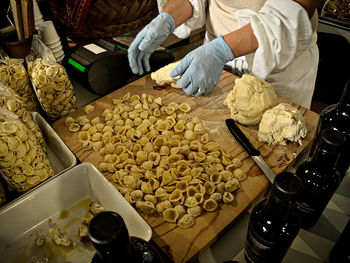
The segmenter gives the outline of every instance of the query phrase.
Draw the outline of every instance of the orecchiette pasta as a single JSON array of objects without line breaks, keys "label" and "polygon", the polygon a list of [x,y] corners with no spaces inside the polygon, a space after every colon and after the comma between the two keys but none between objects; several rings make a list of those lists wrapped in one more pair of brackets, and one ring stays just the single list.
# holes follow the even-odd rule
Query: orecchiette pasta
[{"label": "orecchiette pasta", "polygon": [[205,127],[199,118],[195,117],[191,118],[187,113],[191,108],[186,102],[179,105],[174,102],[166,105],[160,97],[155,98],[146,94],[134,95],[127,93],[122,99],[118,98],[112,99],[114,108],[104,110],[100,116],[96,116],[90,120],[85,116],[80,116],[76,118],[67,117],[65,122],[71,132],[79,132],[79,139],[84,149],[98,151],[105,158],[98,166],[100,171],[107,174],[112,174],[109,178],[128,202],[136,206],[139,212],[149,214],[160,213],[166,222],[175,223],[180,227],[185,228],[191,227],[194,223],[194,218],[198,216],[204,211],[213,211],[217,208],[219,203],[231,203],[234,198],[233,192],[239,188],[239,181],[245,178],[244,172],[237,168],[242,164],[238,158],[232,158],[228,152],[222,149],[218,143],[211,141]]}]

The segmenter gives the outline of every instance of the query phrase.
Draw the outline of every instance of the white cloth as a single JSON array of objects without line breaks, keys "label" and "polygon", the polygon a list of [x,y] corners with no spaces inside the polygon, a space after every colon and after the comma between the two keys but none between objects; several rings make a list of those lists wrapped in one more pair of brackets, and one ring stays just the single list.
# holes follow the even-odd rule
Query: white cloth
[{"label": "white cloth", "polygon": [[259,78],[267,81],[274,87],[277,94],[305,107],[310,108],[317,72],[319,56],[318,50],[316,42],[317,38],[316,30],[317,24],[317,11],[310,20],[307,13],[303,7],[294,1],[288,0],[268,0],[262,9],[256,13],[246,9],[239,10],[236,14],[241,26],[250,23],[259,44],[258,48],[254,54],[246,56],[250,72]]},{"label": "white cloth", "polygon": [[[188,0],[192,6],[193,10],[193,13],[191,18],[184,23],[177,27],[173,33],[178,37],[181,38],[185,38],[189,37],[190,33],[195,30],[201,28],[205,25],[206,18],[206,14],[207,0]],[[165,6],[168,1],[169,0],[157,0],[159,13],[160,12],[161,12]]]},{"label": "white cloth", "polygon": [[[291,0],[267,0],[264,6],[257,12],[247,9],[241,9],[235,13],[241,28],[249,22],[258,41],[259,46],[255,53],[246,56],[249,72],[254,75],[269,82],[275,89],[277,94],[305,107],[310,108],[316,77],[319,57],[318,50],[316,43],[317,37],[316,31],[317,21],[317,11],[310,21],[307,13],[303,7],[297,3]],[[193,17],[175,30],[178,37],[182,36],[187,37],[193,29],[201,28],[204,24],[206,16],[205,9],[207,4],[207,0],[189,0],[193,7]],[[206,38],[210,40],[216,36],[207,33]],[[157,0],[163,3],[163,7],[167,0]]]}]

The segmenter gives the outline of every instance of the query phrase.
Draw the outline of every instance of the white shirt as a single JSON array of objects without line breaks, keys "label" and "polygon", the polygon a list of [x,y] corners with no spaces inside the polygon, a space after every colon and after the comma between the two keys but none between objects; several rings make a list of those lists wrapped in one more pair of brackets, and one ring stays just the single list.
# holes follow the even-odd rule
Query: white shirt
[{"label": "white shirt", "polygon": [[[291,0],[266,0],[265,4],[258,10],[244,9],[237,10],[232,16],[233,22],[232,27],[235,27],[234,21],[238,21],[238,28],[250,23],[254,33],[258,41],[259,46],[255,53],[245,56],[248,64],[250,73],[268,82],[274,87],[277,94],[305,107],[310,108],[317,72],[319,55],[316,43],[317,37],[316,31],[317,21],[317,11],[310,20],[307,13],[303,7],[297,3]],[[203,27],[206,21],[209,37],[214,38],[220,34],[227,34],[230,29],[228,26],[217,26],[218,22],[228,24],[227,20],[227,16],[216,16],[214,21],[212,14],[222,12],[222,6],[230,7],[225,12],[230,8],[236,8],[226,3],[243,3],[239,0],[230,1],[226,0],[209,0],[209,7],[208,12],[212,13],[207,15],[207,1],[203,0],[189,0],[193,7],[193,17],[187,21],[176,29],[174,33],[179,37],[183,38],[188,36],[192,30]],[[158,4],[159,10],[162,10],[167,0],[158,0]]]}]

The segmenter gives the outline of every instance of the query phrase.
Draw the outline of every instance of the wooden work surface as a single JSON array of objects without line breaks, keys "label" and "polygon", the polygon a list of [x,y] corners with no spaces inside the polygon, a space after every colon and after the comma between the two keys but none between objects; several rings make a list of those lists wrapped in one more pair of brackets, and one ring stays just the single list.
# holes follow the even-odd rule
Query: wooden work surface
[{"label": "wooden work surface", "polygon": [[[185,102],[189,103],[192,109],[189,115],[199,117],[208,130],[210,138],[218,143],[233,156],[242,160],[241,168],[249,177],[242,182],[235,201],[231,204],[223,204],[215,212],[205,213],[198,217],[194,226],[188,229],[182,229],[173,224],[166,223],[162,217],[142,215],[153,229],[152,239],[171,257],[174,262],[186,262],[192,260],[215,240],[219,234],[236,219],[239,214],[243,211],[260,195],[268,188],[269,182],[255,163],[235,140],[226,127],[225,120],[230,117],[230,110],[222,103],[234,85],[234,80],[238,77],[224,71],[216,88],[208,95],[197,98],[187,96],[182,90],[171,88],[156,90],[151,87],[155,84],[148,75],[92,103],[96,109],[87,115],[89,119],[99,116],[105,108],[113,109],[112,98],[121,98],[129,91],[131,95],[144,93],[162,97],[163,105],[174,101],[180,103]],[[291,104],[299,109],[303,115],[309,132],[301,147],[295,143],[290,143],[286,146],[269,146],[257,140],[257,127],[251,126],[247,127],[239,126],[251,142],[261,153],[265,160],[276,174],[285,170],[312,141],[319,115],[291,102]],[[102,156],[97,152],[83,150],[78,139],[78,133],[70,133],[65,125],[64,118],[54,122],[53,127],[57,133],[81,162],[90,162],[96,166],[103,160]],[[69,115],[75,117],[86,115],[82,108]],[[232,240],[232,242],[244,242],[244,240]],[[278,98],[282,102],[289,102],[282,98]]]}]

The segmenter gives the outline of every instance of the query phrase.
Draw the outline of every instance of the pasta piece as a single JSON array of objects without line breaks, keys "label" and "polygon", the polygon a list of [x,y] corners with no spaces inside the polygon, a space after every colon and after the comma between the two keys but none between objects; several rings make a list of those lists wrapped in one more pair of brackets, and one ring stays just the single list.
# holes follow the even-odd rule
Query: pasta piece
[{"label": "pasta piece", "polygon": [[225,185],[225,190],[228,192],[232,192],[238,189],[240,185],[239,186],[239,181],[235,178],[233,178],[233,179],[226,182]]},{"label": "pasta piece", "polygon": [[153,189],[149,182],[142,182],[141,186],[141,190],[143,193],[152,194],[153,194]]},{"label": "pasta piece", "polygon": [[185,229],[191,227],[194,223],[195,222],[193,217],[191,215],[187,214],[185,214],[178,222],[178,226]]},{"label": "pasta piece", "polygon": [[177,202],[181,200],[183,196],[182,191],[178,190],[180,189],[176,189],[170,194],[169,198],[169,202],[170,201],[174,203]]},{"label": "pasta piece", "polygon": [[195,133],[191,130],[186,130],[184,136],[187,140],[193,140],[195,137]]},{"label": "pasta piece", "polygon": [[190,111],[191,109],[190,105],[186,103],[181,103],[179,106],[179,110],[186,113]]},{"label": "pasta piece", "polygon": [[233,178],[233,174],[230,172],[226,170],[222,171],[220,171],[220,173],[222,177],[222,181],[226,181],[224,182],[231,180]]},{"label": "pasta piece", "polygon": [[136,208],[142,212],[146,214],[154,214],[156,210],[155,205],[152,203],[148,201],[137,201],[136,204]]},{"label": "pasta piece", "polygon": [[220,173],[214,173],[210,175],[210,181],[216,185],[217,184],[221,182],[222,177]]},{"label": "pasta piece", "polygon": [[209,212],[212,212],[216,210],[217,208],[217,202],[214,200],[209,198],[209,199],[206,200],[203,205],[203,209]]},{"label": "pasta piece", "polygon": [[209,199],[213,199],[214,200],[218,203],[221,202],[222,198],[222,194],[217,192],[214,193],[210,195]]},{"label": "pasta piece", "polygon": [[232,163],[233,167],[237,168],[241,166],[241,162],[240,159],[236,158],[235,157],[232,161]]},{"label": "pasta piece", "polygon": [[163,201],[157,204],[156,206],[157,212],[162,214],[166,209],[173,208],[173,207],[170,201],[166,200],[164,201]]},{"label": "pasta piece", "polygon": [[[155,191],[155,196],[158,197],[166,196],[167,194],[166,190],[164,188],[160,187]],[[169,196],[169,199],[171,202],[170,198]]]},{"label": "pasta piece", "polygon": [[178,181],[176,184],[176,189],[180,190],[181,192],[185,192],[188,187],[188,182],[186,181],[180,180],[182,181]]},{"label": "pasta piece", "polygon": [[152,203],[155,205],[157,205],[158,201],[156,196],[150,194],[146,194],[144,197],[144,200]]},{"label": "pasta piece", "polygon": [[196,134],[203,134],[206,130],[206,129],[202,123],[199,123],[195,124],[195,125],[193,129]]},{"label": "pasta piece", "polygon": [[91,140],[89,139],[91,138],[90,133],[87,132],[87,131],[83,131],[79,133],[79,140],[82,142]]},{"label": "pasta piece", "polygon": [[83,131],[87,131],[93,126],[89,123],[87,124],[86,124],[80,129]]},{"label": "pasta piece", "polygon": [[186,193],[188,197],[194,197],[195,195],[198,191],[196,187],[194,186],[190,186],[186,189]]},{"label": "pasta piece", "polygon": [[233,197],[232,193],[228,192],[225,192],[223,196],[223,199],[224,203],[229,204],[227,203],[232,203],[234,200],[234,195]]},{"label": "pasta piece", "polygon": [[80,130],[80,125],[76,123],[73,123],[69,125],[69,131],[72,132],[76,132]]},{"label": "pasta piece", "polygon": [[186,198],[185,202],[185,206],[189,207],[193,207],[198,205],[197,199],[194,197],[190,196]]},{"label": "pasta piece", "polygon": [[163,217],[167,222],[172,223],[176,223],[177,219],[179,216],[179,211],[174,208],[169,208],[163,211]]},{"label": "pasta piece", "polygon": [[233,173],[233,176],[239,181],[244,181],[242,180],[246,179],[247,176],[246,175],[242,170],[238,168],[239,169],[235,169]]},{"label": "pasta piece", "polygon": [[204,185],[206,192],[206,194],[210,195],[215,192],[215,186],[212,182],[206,181]]},{"label": "pasta piece", "polygon": [[95,108],[94,106],[89,104],[90,105],[86,105],[84,108],[84,112],[87,114],[91,113]]},{"label": "pasta piece", "polygon": [[219,151],[220,149],[220,148],[219,144],[218,144],[214,142],[208,142],[206,145],[206,146],[208,150],[208,151],[212,152]]},{"label": "pasta piece", "polygon": [[64,124],[67,126],[69,126],[75,122],[75,119],[73,117],[67,116],[69,117],[66,117]]},{"label": "pasta piece", "polygon": [[193,206],[195,207],[190,207],[187,209],[187,213],[193,217],[195,218],[196,217],[200,216],[201,212],[201,207],[199,206]]},{"label": "pasta piece", "polygon": [[167,146],[161,146],[159,152],[160,155],[164,156],[168,156],[170,152],[169,147]]}]

